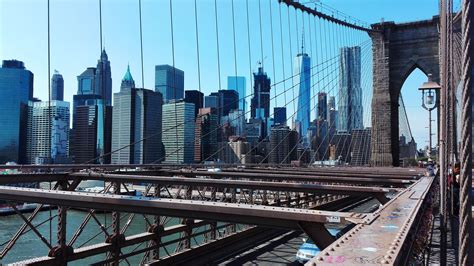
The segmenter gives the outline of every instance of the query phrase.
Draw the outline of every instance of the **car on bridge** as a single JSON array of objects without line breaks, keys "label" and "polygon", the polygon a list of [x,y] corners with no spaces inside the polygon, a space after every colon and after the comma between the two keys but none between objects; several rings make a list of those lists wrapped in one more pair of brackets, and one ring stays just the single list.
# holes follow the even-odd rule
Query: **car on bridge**
[{"label": "car on bridge", "polygon": [[[309,238],[307,239],[303,238],[303,242],[304,242],[299,248],[296,254],[296,259],[299,263],[304,264],[320,253],[321,250],[317,247],[315,243]],[[336,236],[340,231],[339,229],[328,229],[331,235]]]}]

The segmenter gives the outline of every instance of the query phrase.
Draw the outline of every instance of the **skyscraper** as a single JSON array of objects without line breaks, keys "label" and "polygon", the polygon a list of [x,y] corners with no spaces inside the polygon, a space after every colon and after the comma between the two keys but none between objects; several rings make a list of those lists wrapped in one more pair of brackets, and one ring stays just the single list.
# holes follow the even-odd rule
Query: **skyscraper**
[{"label": "skyscraper", "polygon": [[323,119],[318,119],[317,122],[317,134],[319,141],[319,145],[318,149],[319,157],[320,160],[326,160],[329,156],[329,143],[330,141],[329,136],[329,132],[328,121]]},{"label": "skyscraper", "polygon": [[179,69],[169,65],[155,65],[155,91],[162,93],[164,104],[174,100],[184,99],[184,72]]},{"label": "skyscraper", "polygon": [[[351,165],[360,166],[368,165],[370,160],[371,134],[371,128],[366,128],[364,129],[353,129],[351,135],[352,139],[351,140]],[[416,147],[415,150],[416,152]]]},{"label": "skyscraper", "polygon": [[204,107],[207,108],[218,108],[218,96],[212,93],[209,96],[205,96]]},{"label": "skyscraper", "polygon": [[51,84],[51,100],[55,100],[62,101],[64,100],[64,80],[61,74],[59,74],[59,72],[55,70],[55,72],[52,77]]},{"label": "skyscraper", "polygon": [[219,90],[217,94],[218,96],[218,113],[220,121],[221,124],[222,122],[222,118],[229,115],[230,111],[233,110],[237,110],[239,107],[239,99],[238,92],[233,90]]},{"label": "skyscraper", "polygon": [[274,107],[274,124],[277,125],[286,125],[286,119],[287,121],[286,112],[286,107]]},{"label": "skyscraper", "polygon": [[270,140],[270,146],[269,163],[274,164],[289,164],[293,158],[290,157],[289,154],[294,147],[290,147],[291,138],[290,137],[290,128],[286,126],[276,126],[271,129]]},{"label": "skyscraper", "polygon": [[194,144],[195,132],[194,113],[194,104],[181,101],[177,102],[171,102],[163,105],[163,115],[162,138],[165,149],[166,158],[165,163],[193,163],[194,159]]},{"label": "skyscraper", "polygon": [[363,114],[362,99],[361,76],[361,51],[360,47],[356,46],[354,47],[343,47],[340,51],[340,66],[339,95],[338,110],[339,114],[338,123],[338,131],[350,132],[354,129],[363,129]]},{"label": "skyscraper", "polygon": [[328,108],[327,99],[327,94],[324,92],[319,92],[318,95],[318,102],[317,109],[318,113],[317,115],[317,119],[320,119],[327,120],[327,106]]},{"label": "skyscraper", "polygon": [[217,112],[215,108],[200,108],[198,115],[196,119],[195,134],[194,151],[194,161],[198,163],[204,160],[213,160],[217,158],[217,143],[218,145],[217,137],[218,133],[217,131],[218,125],[218,121]]},{"label": "skyscraper", "polygon": [[254,94],[251,100],[251,118],[263,119],[264,121],[269,117],[270,113],[270,86],[271,80],[264,71],[263,67],[259,67],[258,72],[253,74],[254,76]]},{"label": "skyscraper", "polygon": [[329,126],[328,132],[329,136],[329,140],[331,140],[336,132],[336,129],[338,125],[338,112],[336,109],[336,103],[335,98],[334,96],[330,96],[329,99],[327,107],[328,107],[328,118],[327,116],[328,124],[328,128]]},{"label": "skyscraper", "polygon": [[237,138],[232,138],[225,142],[220,142],[218,147],[219,153],[218,158],[223,162],[230,164],[245,164],[252,163],[253,157],[251,153],[252,149],[250,144],[239,137],[235,137]]},{"label": "skyscraper", "polygon": [[261,119],[250,118],[248,122],[245,126],[245,134],[246,140],[250,143],[256,143],[260,141],[264,136],[265,126],[263,120]]},{"label": "skyscraper", "polygon": [[328,110],[333,109],[331,108],[336,109],[336,105],[335,96],[330,96],[328,102]]},{"label": "skyscraper", "polygon": [[78,81],[78,88],[77,95],[100,95],[96,90],[96,68],[94,67],[88,67],[86,70],[77,77]]},{"label": "skyscraper", "polygon": [[0,163],[3,164],[7,162],[12,161],[19,163],[25,163],[26,159],[28,107],[28,101],[33,100],[33,73],[26,69],[23,62],[15,60],[4,60],[0,72],[0,121],[1,125],[0,134]]},{"label": "skyscraper", "polygon": [[243,111],[244,115],[246,112],[246,104],[247,106],[246,99],[246,81],[245,77],[241,76],[229,76],[227,79],[227,84],[228,90],[233,90],[238,92],[239,101],[238,108]]},{"label": "skyscraper", "polygon": [[97,88],[96,94],[101,95],[105,102],[105,106],[112,106],[112,84],[111,71],[110,62],[107,55],[105,50],[103,50],[97,64],[96,71],[96,76],[95,80],[96,84],[96,90]]},{"label": "skyscraper", "polygon": [[162,126],[162,98],[161,93],[146,89],[135,88],[135,83],[128,67],[123,79],[120,92],[114,94],[114,105],[112,132],[112,150],[119,150],[112,154],[112,163],[119,164],[133,164],[156,163],[162,159],[164,155],[161,132]]},{"label": "skyscraper", "polygon": [[110,65],[105,49],[102,53],[96,68],[90,67],[77,77],[78,81],[78,94],[73,96],[73,128],[71,140],[71,150],[75,163],[82,163],[86,162],[97,163],[110,163],[111,136],[112,120],[112,112],[111,99],[112,85]]},{"label": "skyscraper", "polygon": [[311,60],[309,56],[304,51],[304,46],[302,46],[301,52],[295,57],[294,62],[294,85],[299,87],[297,114],[296,120],[298,123],[300,131],[300,135],[303,141],[303,145],[306,147],[309,146],[309,142],[307,139],[307,131],[310,125],[310,114],[311,106],[310,108],[311,94]]},{"label": "skyscraper", "polygon": [[[32,164],[57,163],[67,163],[69,155],[69,135],[70,107],[69,102],[53,100],[49,103],[46,101],[29,101],[29,110],[27,136],[27,163]],[[51,129],[51,136],[48,134]],[[51,106],[51,112],[48,111]]]},{"label": "skyscraper", "polygon": [[71,159],[76,163],[85,163],[87,162],[92,163],[97,162],[95,159],[98,155],[96,147],[98,134],[98,104],[101,100],[99,95],[73,95],[73,122],[70,140],[71,152]]},{"label": "skyscraper", "polygon": [[186,90],[185,92],[185,96],[184,101],[189,103],[193,103],[195,106],[195,117],[197,117],[199,112],[199,109],[204,107],[204,94],[201,92],[197,90]]},{"label": "skyscraper", "polygon": [[337,127],[338,123],[338,111],[333,108],[330,108],[328,114],[328,129],[329,139],[332,139],[332,137],[336,132]]},{"label": "skyscraper", "polygon": [[245,119],[245,115],[242,110],[238,109],[234,109],[229,112],[228,116],[228,120],[229,124],[232,128],[233,132],[233,135],[239,136],[243,136],[244,133],[246,120]]}]

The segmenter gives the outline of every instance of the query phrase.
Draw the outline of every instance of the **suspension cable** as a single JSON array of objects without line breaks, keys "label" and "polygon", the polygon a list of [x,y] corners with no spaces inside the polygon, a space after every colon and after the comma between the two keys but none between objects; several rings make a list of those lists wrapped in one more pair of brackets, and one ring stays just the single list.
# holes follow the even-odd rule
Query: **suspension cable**
[{"label": "suspension cable", "polygon": [[143,46],[142,27],[142,7],[141,0],[139,0],[139,15],[140,41],[141,62],[141,68],[142,88],[145,88],[144,81],[144,69],[143,50]]},{"label": "suspension cable", "polygon": [[472,27],[474,22],[473,18],[474,14],[472,10],[473,6],[471,0],[464,0],[462,8],[462,22],[463,36],[462,45],[463,55],[462,60],[463,64],[462,79],[463,83],[461,119],[462,123],[461,141],[461,152],[460,156],[461,160],[460,191],[460,220],[459,243],[459,265],[472,265],[471,251],[471,226],[472,220],[471,201],[472,179],[472,99],[472,77],[473,51],[472,46],[473,34]]},{"label": "suspension cable", "polygon": [[215,26],[216,40],[216,44],[217,50],[216,48],[217,54],[218,73],[219,89],[220,91],[221,89],[221,81],[220,56],[219,36],[218,23],[218,13],[217,0],[214,0]]}]

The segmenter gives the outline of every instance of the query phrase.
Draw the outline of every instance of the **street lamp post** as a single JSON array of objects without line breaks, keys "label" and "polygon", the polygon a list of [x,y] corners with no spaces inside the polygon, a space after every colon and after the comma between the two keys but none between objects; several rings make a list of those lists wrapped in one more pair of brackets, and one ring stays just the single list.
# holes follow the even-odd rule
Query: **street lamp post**
[{"label": "street lamp post", "polygon": [[428,81],[423,83],[421,87],[419,89],[422,93],[422,107],[429,112],[429,140],[428,157],[431,158],[432,150],[432,123],[431,112],[438,107],[437,92],[441,88],[439,84],[433,81],[432,80],[432,75],[428,73]]}]

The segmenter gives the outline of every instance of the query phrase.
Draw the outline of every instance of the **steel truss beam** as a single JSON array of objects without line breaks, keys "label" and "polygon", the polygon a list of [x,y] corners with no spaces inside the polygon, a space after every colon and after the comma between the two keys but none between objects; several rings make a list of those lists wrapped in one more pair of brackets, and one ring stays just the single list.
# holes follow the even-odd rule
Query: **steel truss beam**
[{"label": "steel truss beam", "polygon": [[[404,187],[416,181],[413,177],[404,179],[381,176],[377,177],[358,177],[347,175],[342,176],[335,174],[318,174],[293,171],[289,173],[284,172],[268,173],[264,170],[256,172],[244,172],[240,171],[230,172],[211,172],[200,170],[180,170],[160,169],[162,170],[144,171],[137,171],[131,172],[127,171],[114,173],[121,174],[132,174],[136,176],[140,175],[165,176],[171,176],[175,175],[189,177],[195,177],[204,176],[218,178],[225,178],[225,177],[237,179],[250,179],[267,180],[290,181],[319,182],[353,184],[381,185],[388,186]],[[0,176],[0,185],[5,185],[14,183],[35,182],[49,182],[75,180],[73,177],[66,173],[25,173],[23,174],[9,174]],[[85,177],[84,173],[74,173],[78,176]]]},{"label": "steel truss beam", "polygon": [[[188,225],[182,224],[165,227],[164,230],[157,235],[156,233],[148,232],[126,237],[125,241],[118,243],[118,247],[122,248],[150,241],[154,241],[163,237],[183,232],[188,229]],[[113,244],[109,243],[100,243],[97,244],[75,249],[64,259],[67,261],[73,261],[112,251],[115,248]],[[56,265],[60,262],[61,258],[49,257],[39,257],[19,262],[18,263],[22,265],[24,264],[33,265]],[[194,228],[211,225],[211,233],[219,228],[223,228],[228,225],[222,225],[212,229],[212,225],[216,222],[209,221],[195,220],[192,226]],[[341,204],[347,200],[342,198],[334,201],[340,203],[333,206],[333,202],[324,203],[322,207],[324,209],[338,209],[340,204]],[[144,252],[171,244],[170,242],[162,243],[157,241],[156,244],[142,250]],[[129,254],[128,253],[118,256],[121,258],[125,259]],[[352,202],[356,199],[351,198],[348,202]],[[285,199],[280,204],[286,204]],[[174,243],[180,242],[178,238]],[[213,239],[219,242],[221,239]],[[276,206],[274,202],[271,206]],[[303,196],[302,200],[306,198]],[[322,199],[319,199],[318,202]]]},{"label": "steel truss beam", "polygon": [[386,193],[393,193],[401,191],[397,189],[373,187],[349,186],[338,186],[328,185],[274,182],[251,181],[220,179],[192,178],[172,177],[165,177],[134,175],[108,174],[94,173],[73,173],[69,176],[92,180],[102,180],[112,182],[143,183],[151,183],[163,185],[174,185],[197,186],[224,188],[231,188],[250,189],[276,191],[283,191],[302,192],[318,194],[360,195],[363,196],[375,196],[383,204],[389,201],[385,196]]},{"label": "steel truss beam", "polygon": [[340,177],[328,175],[324,176],[314,175],[292,174],[274,174],[258,173],[236,172],[211,172],[200,170],[164,170],[152,171],[153,175],[164,176],[175,175],[189,177],[197,177],[204,176],[216,178],[255,179],[264,180],[293,181],[316,182],[341,183],[356,184],[382,185],[391,186],[403,186],[410,185],[417,180],[396,179],[380,177],[378,178],[345,177]]},{"label": "steel truss beam", "polygon": [[321,223],[365,223],[371,220],[373,216],[366,214],[333,212],[266,206],[242,204],[170,199],[156,199],[152,198],[76,192],[10,187],[0,186],[0,199],[8,201],[31,202],[48,204],[61,206],[121,212],[168,216],[245,224],[251,224],[278,228],[299,229],[298,222]]},{"label": "steel truss beam", "polygon": [[243,172],[256,173],[279,174],[305,175],[312,176],[346,177],[376,178],[404,179],[411,180],[415,180],[419,178],[422,174],[418,171],[407,171],[401,168],[399,172],[393,172],[389,171],[385,172],[375,170],[371,171],[347,171],[353,169],[349,168],[337,168],[333,169],[329,168],[305,168],[301,169],[275,168],[260,169],[256,168],[247,169],[237,168],[224,168],[221,172],[237,172],[241,173]]}]

